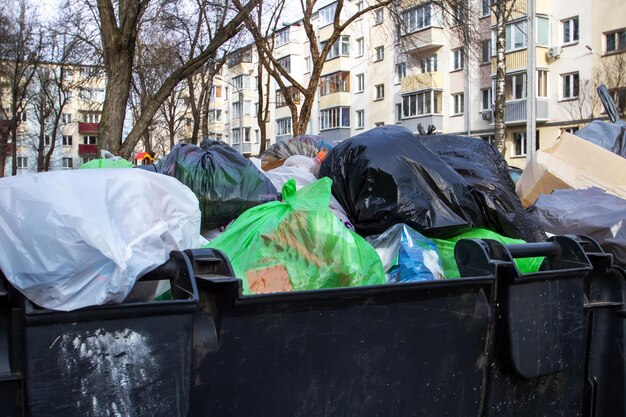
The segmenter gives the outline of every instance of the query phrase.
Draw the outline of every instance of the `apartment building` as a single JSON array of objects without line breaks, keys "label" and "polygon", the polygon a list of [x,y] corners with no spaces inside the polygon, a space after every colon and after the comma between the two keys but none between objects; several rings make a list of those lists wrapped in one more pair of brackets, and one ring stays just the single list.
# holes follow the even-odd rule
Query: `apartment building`
[{"label": "apartment building", "polygon": [[[404,0],[398,18],[386,9],[368,13],[352,23],[333,47],[325,63],[307,132],[320,135],[331,141],[338,142],[381,124],[399,124],[417,133],[419,126],[434,125],[438,132],[473,136],[489,140],[493,138],[493,121],[495,66],[494,18],[488,3],[476,1],[471,19],[480,36],[480,48],[469,50],[454,24],[454,18],[429,1]],[[536,0],[535,36],[529,38],[527,0],[517,0],[506,27],[506,123],[507,129],[506,158],[511,165],[523,167],[526,161],[526,116],[528,47],[536,49],[535,97],[538,147],[549,146],[563,130],[575,131],[594,117],[603,117],[594,87],[623,61],[626,50],[626,3],[613,0],[570,2],[562,0]],[[221,96],[215,103],[222,118],[213,125],[222,138],[247,155],[257,154],[260,144],[255,111],[259,99],[256,89],[257,54],[252,44],[232,54],[221,80],[215,82],[221,87]],[[275,55],[298,81],[307,83],[311,65],[310,48],[300,21],[282,27],[275,35]],[[269,141],[288,139],[292,134],[291,117],[276,83],[270,82],[270,116],[267,128]],[[336,4],[328,3],[317,11],[313,22],[321,46],[330,37]],[[626,85],[609,85],[620,108],[626,105]],[[343,21],[364,5],[362,1],[347,2]]]},{"label": "apartment building", "polygon": [[[99,132],[99,125],[105,93],[105,78],[100,68],[89,66],[73,66],[65,69],[65,84],[63,88],[69,98],[61,110],[57,136],[52,138],[51,123],[48,119],[44,128],[44,151],[48,152],[54,140],[55,142],[50,164],[51,170],[77,168],[84,163],[97,157],[97,144]],[[17,130],[16,150],[17,148],[17,175],[37,171],[37,151],[40,141],[40,116],[34,98],[19,116],[20,121]],[[4,108],[0,115],[0,126],[5,127],[12,116],[10,108]],[[60,72],[60,67],[55,64],[45,63],[37,71]],[[10,175],[12,171],[11,150],[9,146],[7,153],[5,175]],[[37,83],[33,83],[31,95],[37,96]]]}]

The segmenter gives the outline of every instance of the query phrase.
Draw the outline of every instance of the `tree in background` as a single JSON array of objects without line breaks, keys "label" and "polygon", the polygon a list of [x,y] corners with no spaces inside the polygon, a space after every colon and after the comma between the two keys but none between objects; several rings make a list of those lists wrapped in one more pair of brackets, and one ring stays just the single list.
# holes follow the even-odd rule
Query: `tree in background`
[{"label": "tree in background", "polygon": [[[279,14],[270,13],[269,16],[263,15],[264,19],[255,19],[253,15],[246,14],[245,24],[252,36],[260,58],[265,69],[277,83],[284,96],[285,101],[289,108],[292,116],[292,128],[294,136],[305,134],[311,114],[323,67],[329,53],[339,39],[344,30],[354,21],[365,14],[392,4],[394,0],[375,0],[370,2],[361,9],[352,12],[346,8],[344,0],[338,0],[333,7],[335,7],[332,24],[332,32],[328,38],[323,41],[327,42],[321,48],[313,24],[313,17],[316,10],[317,0],[301,0],[302,24],[309,42],[311,61],[310,75],[306,83],[300,83],[290,74],[289,70],[283,67],[273,53],[273,33],[269,37],[263,28],[276,26],[276,19],[280,18]],[[290,87],[295,88],[302,97],[300,108],[290,91]],[[232,0],[240,12],[244,10],[244,4],[239,0]],[[280,7],[284,4],[285,0],[281,0],[273,9]]]}]

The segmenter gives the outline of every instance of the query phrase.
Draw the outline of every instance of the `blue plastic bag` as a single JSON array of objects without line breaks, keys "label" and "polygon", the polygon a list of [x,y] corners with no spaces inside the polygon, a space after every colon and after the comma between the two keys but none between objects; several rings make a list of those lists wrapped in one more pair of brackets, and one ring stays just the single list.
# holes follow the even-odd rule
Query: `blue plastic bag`
[{"label": "blue plastic bag", "polygon": [[371,236],[366,239],[376,250],[381,258],[386,274],[388,283],[397,283],[426,281],[444,278],[443,269],[440,262],[435,243],[408,226],[404,224],[397,224],[378,236]]}]

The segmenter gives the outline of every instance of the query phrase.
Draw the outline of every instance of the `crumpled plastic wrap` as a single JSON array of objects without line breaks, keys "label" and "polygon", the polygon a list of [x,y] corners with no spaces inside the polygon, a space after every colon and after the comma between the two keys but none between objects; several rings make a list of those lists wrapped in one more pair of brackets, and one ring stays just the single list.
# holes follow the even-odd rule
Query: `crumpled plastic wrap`
[{"label": "crumpled plastic wrap", "polygon": [[58,171],[5,178],[0,181],[0,256],[0,267],[8,280],[31,301],[44,308],[68,311],[88,306],[122,302],[130,292],[138,278],[167,261],[171,251],[196,248],[205,242],[200,236],[200,213],[197,199],[191,191],[175,179],[140,170],[114,169]]},{"label": "crumpled plastic wrap", "polygon": [[345,227],[328,208],[330,196],[331,182],[328,178],[323,178],[296,191],[296,182],[292,179],[285,184],[282,195],[285,202],[271,202],[250,209],[243,214],[220,236],[206,246],[221,250],[228,256],[237,277],[242,278],[244,294],[310,290],[325,288],[381,284],[386,282],[381,262],[375,250],[362,238]]},{"label": "crumpled plastic wrap", "polygon": [[445,278],[435,243],[404,224],[398,224],[393,226],[381,235],[375,236],[369,236],[366,240],[375,248],[381,259],[386,273],[388,283],[395,283],[426,281]]}]

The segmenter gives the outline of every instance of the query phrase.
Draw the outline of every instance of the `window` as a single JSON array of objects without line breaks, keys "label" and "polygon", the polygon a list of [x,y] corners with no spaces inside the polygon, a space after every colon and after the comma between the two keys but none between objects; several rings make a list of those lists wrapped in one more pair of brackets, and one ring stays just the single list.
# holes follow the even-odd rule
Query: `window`
[{"label": "window", "polygon": [[64,125],[65,124],[71,123],[71,114],[69,113],[62,113],[61,117],[61,121]]},{"label": "window", "polygon": [[537,45],[542,46],[549,46],[550,39],[549,34],[549,19],[546,17],[540,16],[536,18],[536,41]]},{"label": "window", "polygon": [[402,117],[402,104],[400,103],[396,103],[395,106],[395,112],[396,122],[397,122],[401,121]]},{"label": "window", "polygon": [[227,60],[228,62],[228,66],[231,67],[238,65],[244,62],[251,63],[252,61],[252,49],[247,49],[245,50],[241,50],[234,52],[229,55]]},{"label": "window", "polygon": [[350,107],[337,107],[329,109],[320,110],[320,130],[324,130],[337,128],[344,127],[350,127]]},{"label": "window", "polygon": [[483,0],[482,3],[482,17],[485,17],[490,15],[491,13],[491,6],[492,0]]},{"label": "window", "polygon": [[50,135],[44,135],[44,145],[46,146],[50,146],[51,142],[51,138]]},{"label": "window", "polygon": [[519,132],[513,134],[514,143],[513,156],[526,156],[526,133],[524,132]]},{"label": "window", "polygon": [[306,57],[304,58],[305,62],[305,73],[309,73],[311,70],[311,59],[310,57]]},{"label": "window", "polygon": [[292,135],[292,120],[289,116],[288,118],[278,119],[276,122],[276,136]]},{"label": "window", "polygon": [[434,91],[430,90],[430,91],[412,93],[403,96],[402,107],[402,114],[404,118],[408,118],[418,116],[435,113],[434,114],[441,113],[441,91]]},{"label": "window", "polygon": [[562,80],[562,99],[574,99],[578,97],[579,91],[579,75],[576,71],[576,73],[567,74],[561,76]]},{"label": "window", "polygon": [[384,46],[380,46],[375,48],[375,55],[376,55],[374,63],[375,62],[382,61],[384,58]]},{"label": "window", "polygon": [[17,158],[17,168],[28,168],[28,161],[27,157],[19,156]]},{"label": "window", "polygon": [[525,20],[519,22],[508,24],[506,26],[506,50],[507,52],[524,48],[527,44],[527,23]]},{"label": "window", "polygon": [[405,35],[427,27],[431,26],[431,4],[426,5],[422,6],[406,11],[402,13],[402,34]]},{"label": "window", "polygon": [[375,100],[380,100],[384,99],[384,84],[380,84],[375,86],[375,90],[376,96]]},{"label": "window", "polygon": [[[250,87],[250,77],[245,75],[240,75],[232,78],[232,83],[235,89],[235,91],[245,89],[249,89]],[[280,59],[279,62],[280,64]]]},{"label": "window", "polygon": [[324,26],[329,24],[333,22],[335,17],[336,6],[336,2],[332,4],[319,10],[319,27]]},{"label": "window", "polygon": [[359,1],[356,3],[357,11],[358,12],[359,12],[363,10],[363,1]]},{"label": "window", "polygon": [[423,73],[432,72],[436,72],[437,70],[437,55],[433,55],[433,56],[425,58],[420,59],[420,72]]},{"label": "window", "polygon": [[62,146],[72,146],[72,136],[68,135],[63,135],[62,140]]},{"label": "window", "polygon": [[94,157],[83,157],[82,160],[82,164],[85,164],[91,161],[97,159]]},{"label": "window", "polygon": [[357,92],[363,92],[364,90],[364,74],[357,74],[356,79],[357,77]]},{"label": "window", "polygon": [[453,103],[453,113],[454,115],[458,115],[463,114],[464,110],[464,94],[462,93],[460,94],[454,94],[452,95]]},{"label": "window", "polygon": [[459,25],[465,20],[465,16],[467,13],[465,6],[463,3],[454,6],[453,13],[453,25]]},{"label": "window", "polygon": [[379,8],[374,11],[374,13],[375,19],[374,17],[375,24],[380,24],[383,22],[384,18],[384,10],[383,8]]},{"label": "window", "polygon": [[400,83],[402,79],[406,77],[406,64],[404,63],[399,63],[397,64],[396,65],[396,69],[395,73],[396,77],[396,83]]},{"label": "window", "polygon": [[237,144],[241,142],[241,131],[239,128],[235,128],[231,130],[232,134],[232,142],[230,143]]},{"label": "window", "polygon": [[360,110],[356,111],[356,118],[357,122],[356,123],[356,128],[364,128],[364,110]]},{"label": "window", "polygon": [[623,30],[613,32],[611,33],[605,34],[606,40],[606,52],[609,53],[613,52],[626,50],[626,29],[621,29]]},{"label": "window", "polygon": [[290,96],[295,105],[300,103],[300,92],[295,87],[291,86],[287,87],[286,91],[280,90],[280,89],[276,91],[276,107],[280,107],[288,105],[285,95],[285,93]]},{"label": "window", "polygon": [[320,77],[320,96],[322,96],[339,92],[350,92],[350,86],[349,82],[350,74],[348,71],[340,71]]},{"label": "window", "polygon": [[505,92],[506,100],[517,100],[526,98],[526,73],[522,73],[505,77]]},{"label": "window", "polygon": [[579,40],[579,21],[578,16],[568,19],[562,21],[563,39],[563,45],[574,43]]},{"label": "window", "polygon": [[95,136],[83,136],[83,144],[88,144],[93,145],[97,144],[97,137]]},{"label": "window", "polygon": [[480,137],[481,139],[482,140],[492,145],[493,146],[495,146],[495,135],[485,135]]},{"label": "window", "polygon": [[213,109],[209,111],[208,119],[209,117],[209,122],[216,122],[221,121],[222,111],[223,110],[217,109]]},{"label": "window", "polygon": [[364,38],[359,38],[356,40],[357,46],[357,56],[363,56],[364,54]]},{"label": "window", "polygon": [[570,134],[574,134],[580,129],[577,127],[569,127],[567,128],[563,128],[562,131]]},{"label": "window", "polygon": [[277,61],[280,66],[288,72],[291,72],[291,68],[290,64],[291,60],[290,61],[290,56],[286,56],[279,59]]},{"label": "window", "polygon": [[210,92],[211,99],[220,98],[222,89],[221,86],[212,86],[211,89],[211,94]]},{"label": "window", "polygon": [[[335,58],[339,56],[349,56],[349,36],[343,34],[333,45],[330,49],[326,59],[328,60]],[[324,48],[327,42],[321,42],[320,49]]]},{"label": "window", "polygon": [[275,38],[275,46],[278,47],[288,43],[290,41],[289,32],[289,28],[286,28],[276,33]]},{"label": "window", "polygon": [[481,50],[481,63],[485,64],[491,62],[491,40],[485,40],[481,42],[482,49]]},{"label": "window", "polygon": [[481,90],[482,98],[482,109],[483,111],[487,110],[491,110],[492,106],[493,98],[493,92],[492,88],[487,88],[489,89],[483,89]]},{"label": "window", "polygon": [[452,51],[453,57],[452,56],[453,67],[453,71],[460,70],[462,70],[464,65],[464,54],[463,49],[457,49]]},{"label": "window", "polygon": [[62,160],[62,167],[65,168],[73,168],[73,158],[69,157],[63,157]]},{"label": "window", "polygon": [[83,115],[83,122],[86,123],[98,123],[99,121],[99,115],[95,113],[87,113]]},{"label": "window", "polygon": [[548,96],[548,72],[545,70],[538,70],[537,73],[537,96],[539,97],[543,97],[547,98]]}]

